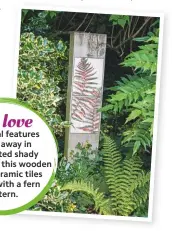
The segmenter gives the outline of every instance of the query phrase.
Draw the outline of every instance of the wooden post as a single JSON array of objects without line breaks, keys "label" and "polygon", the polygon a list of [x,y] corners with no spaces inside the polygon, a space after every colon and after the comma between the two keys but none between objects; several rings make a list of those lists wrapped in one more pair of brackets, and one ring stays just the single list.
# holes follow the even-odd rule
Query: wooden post
[{"label": "wooden post", "polygon": [[66,129],[65,136],[65,154],[68,158],[70,153],[74,149],[79,142],[84,144],[87,140],[92,146],[92,149],[97,149],[99,144],[99,138],[101,118],[101,113],[97,111],[101,106],[102,104],[103,84],[104,76],[105,54],[106,50],[106,34],[97,34],[77,32],[73,32],[70,37],[69,66],[68,84],[67,101],[66,120],[71,122],[73,124],[68,128]]}]

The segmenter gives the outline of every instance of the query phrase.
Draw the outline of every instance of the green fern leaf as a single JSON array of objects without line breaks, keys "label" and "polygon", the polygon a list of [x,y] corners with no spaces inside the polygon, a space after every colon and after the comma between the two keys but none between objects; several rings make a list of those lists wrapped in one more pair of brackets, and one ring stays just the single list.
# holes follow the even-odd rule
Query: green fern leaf
[{"label": "green fern leaf", "polygon": [[128,122],[135,119],[141,115],[141,110],[136,109],[132,111],[127,118],[125,123],[129,123]]},{"label": "green fern leaf", "polygon": [[117,147],[115,143],[110,137],[104,136],[104,161],[106,181],[110,192],[111,193],[112,209],[115,215],[129,216],[131,214],[144,203],[145,203],[148,198],[148,190],[150,175],[149,173],[145,173],[142,169],[142,162],[139,157],[133,156],[130,158],[126,158],[122,161],[122,156]]},{"label": "green fern leaf", "polygon": [[99,190],[94,188],[93,184],[89,182],[85,182],[81,180],[82,181],[76,181],[70,182],[63,186],[61,190],[63,191],[67,191],[68,190],[72,192],[83,192],[90,196],[94,200],[95,206],[95,210],[101,214],[108,215],[112,213],[110,206],[110,204],[109,200],[104,198],[104,194],[100,192],[99,191]]}]

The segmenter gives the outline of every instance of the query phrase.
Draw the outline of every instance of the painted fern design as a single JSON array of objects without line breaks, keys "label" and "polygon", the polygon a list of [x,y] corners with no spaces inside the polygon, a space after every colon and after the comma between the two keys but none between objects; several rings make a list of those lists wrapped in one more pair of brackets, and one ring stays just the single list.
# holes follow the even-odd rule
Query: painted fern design
[{"label": "painted fern design", "polygon": [[100,109],[101,103],[101,90],[98,86],[97,88],[98,81],[97,83],[98,78],[96,75],[96,70],[88,60],[87,58],[81,58],[81,59],[76,68],[74,77],[73,86],[72,107],[72,112],[71,116],[73,120],[79,122],[80,126],[75,127],[77,128],[84,132],[92,133],[97,132],[99,127],[100,121],[100,112],[98,112],[99,107]]},{"label": "painted fern design", "polygon": [[91,100],[89,97],[88,101],[91,106],[92,106],[91,111],[89,108],[88,113],[85,114],[86,123],[88,123],[88,125],[86,125],[80,128],[81,129],[84,131],[87,131],[92,133],[98,131],[100,122],[100,112],[98,112],[99,106],[100,108],[101,100],[101,90],[99,89],[94,89],[92,92],[93,97]]},{"label": "painted fern design", "polygon": [[75,71],[75,73],[73,85],[74,86],[73,91],[73,95],[81,95],[86,96],[91,94],[92,90],[93,89],[94,89],[97,84],[95,81],[96,79],[97,81],[97,77],[95,77],[96,71],[95,71],[93,66],[89,63],[87,58],[81,58],[80,62],[79,62]]}]

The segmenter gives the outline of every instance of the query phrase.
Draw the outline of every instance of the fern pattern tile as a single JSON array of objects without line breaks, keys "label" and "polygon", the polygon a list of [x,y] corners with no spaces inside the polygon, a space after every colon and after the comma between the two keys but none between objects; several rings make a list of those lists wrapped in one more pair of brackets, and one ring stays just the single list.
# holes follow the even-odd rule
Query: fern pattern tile
[{"label": "fern pattern tile", "polygon": [[102,85],[102,73],[101,71],[102,63],[101,59],[81,58],[76,58],[75,61],[76,66],[74,71],[73,84],[72,97],[71,120],[72,124],[71,133],[94,133],[99,131],[100,122],[101,116],[100,112],[97,111],[101,107]]}]

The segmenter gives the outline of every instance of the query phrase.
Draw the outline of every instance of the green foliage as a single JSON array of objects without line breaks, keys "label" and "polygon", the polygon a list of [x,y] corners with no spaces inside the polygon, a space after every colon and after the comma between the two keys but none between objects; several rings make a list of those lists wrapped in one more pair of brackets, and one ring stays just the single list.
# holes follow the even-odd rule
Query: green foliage
[{"label": "green foliage", "polygon": [[67,55],[66,51],[67,47],[65,43],[60,39],[56,44],[52,42],[47,39],[40,36],[36,37],[33,33],[25,33],[21,35],[20,49],[19,58],[18,81],[18,92],[17,96],[21,101],[25,101],[34,109],[44,116],[49,124],[53,129],[55,133],[59,135],[62,134],[63,128],[62,123],[64,118],[61,117],[61,109],[60,110],[61,105],[65,99],[65,95],[61,93],[60,87],[67,81],[67,68],[66,63],[67,59]]},{"label": "green foliage", "polygon": [[36,205],[31,208],[31,210],[36,211],[42,211],[59,212],[74,212],[76,207],[76,206],[72,201],[68,192],[67,191],[63,191],[62,192],[61,187],[55,180],[52,186],[42,200],[37,203]]},{"label": "green foliage", "polygon": [[111,103],[110,104],[103,108],[102,111],[107,111],[110,109],[111,109],[116,113],[120,113],[124,108],[128,108],[131,104],[135,103],[142,98],[143,99],[147,94],[148,90],[154,87],[155,81],[155,76],[146,76],[142,77],[141,75],[133,75],[135,76],[131,76],[123,77],[122,76],[121,81],[117,81],[117,86],[110,88],[116,94],[112,94],[110,99],[106,100]]},{"label": "green foliage", "polygon": [[150,173],[145,173],[142,169],[142,163],[139,157],[133,156],[131,158],[127,158],[123,159],[122,155],[118,149],[114,141],[110,137],[105,136],[104,147],[104,164],[106,180],[109,190],[111,194],[111,204],[113,212],[116,215],[129,216],[138,208],[147,201],[149,192],[149,187]]},{"label": "green foliage", "polygon": [[155,76],[140,77],[136,76],[130,76],[127,78],[123,78],[119,81],[117,86],[111,89],[117,93],[113,95],[112,94],[110,99],[108,99],[109,105],[105,106],[102,110],[104,112],[111,110],[115,115],[120,113],[121,114],[125,114],[126,120],[124,125],[123,138],[123,144],[127,144],[132,141],[133,145],[133,154],[135,154],[142,145],[146,151],[146,148],[151,146],[152,140],[153,126],[154,108],[155,86]]},{"label": "green foliage", "polygon": [[136,69],[134,70],[140,69],[144,72],[146,71],[150,71],[152,75],[152,73],[156,73],[157,67],[157,52],[158,44],[157,37],[151,37],[151,39],[147,39],[146,41],[147,43],[151,41],[152,43],[147,44],[140,46],[139,45],[139,50],[131,53],[128,55],[122,64],[123,66],[128,67],[133,67]]},{"label": "green foliage", "polygon": [[145,204],[144,202],[140,207],[136,209],[132,215],[134,217],[148,217],[148,203],[147,200]]},{"label": "green foliage", "polygon": [[22,19],[21,17],[22,24],[26,16],[29,11],[30,10],[24,9],[22,11]]},{"label": "green foliage", "polygon": [[124,27],[128,22],[129,24],[129,16],[123,15],[111,15],[109,19],[110,23],[111,21],[113,25],[119,25],[124,28]]},{"label": "green foliage", "polygon": [[56,173],[58,184],[63,185],[74,180],[81,181],[79,180],[91,179],[95,182],[102,182],[103,180],[102,158],[102,154],[100,151],[92,150],[92,146],[89,143],[85,142],[87,143],[83,144],[78,143],[75,152],[71,152],[70,161],[68,160],[64,157],[61,158],[58,164],[57,173]]},{"label": "green foliage", "polygon": [[94,203],[94,207],[97,213],[106,215],[110,215],[111,214],[111,210],[109,206],[110,203],[109,200],[104,198],[104,195],[101,191],[100,193],[98,188],[95,189],[93,185],[89,182],[85,182],[82,180],[80,181],[75,181],[68,183],[62,187],[62,190],[68,190],[73,192],[77,192],[80,191],[89,195],[93,199]]},{"label": "green foliage", "polygon": [[[37,205],[32,208],[32,210],[54,211],[61,212],[96,213],[100,212],[94,208],[94,198],[99,198],[99,192],[95,193],[93,198],[87,193],[83,194],[83,192],[79,191],[71,191],[69,194],[69,190],[65,189],[66,185],[70,185],[74,181],[80,182],[80,183],[84,182],[91,181],[90,186],[91,188],[93,184],[99,185],[102,189],[102,183],[104,180],[102,165],[102,153],[97,151],[93,151],[90,144],[86,143],[82,145],[78,143],[76,152],[71,154],[70,162],[64,157],[60,157],[56,174],[56,180],[52,186],[48,193]],[[98,202],[97,206],[100,204]],[[104,207],[101,209],[105,209]]]},{"label": "green foliage", "polygon": [[128,67],[134,68],[135,74],[126,77],[122,77],[120,81],[117,81],[117,85],[109,89],[114,92],[107,101],[110,104],[108,104],[100,110],[105,113],[112,113],[116,116],[117,115],[121,115],[125,117],[125,122],[123,125],[121,130],[123,139],[122,142],[125,146],[132,147],[134,154],[138,153],[138,151],[142,149],[146,150],[151,147],[152,143],[153,128],[154,110],[155,89],[156,79],[157,55],[158,42],[158,38],[156,34],[150,34],[149,36],[142,38],[135,39],[140,42],[144,42],[144,45],[140,46],[138,51],[133,52],[127,56],[122,64],[123,66]]},{"label": "green foliage", "polygon": [[[45,33],[48,34],[47,32],[49,32],[51,27],[51,21],[52,23],[54,19],[55,20],[59,12],[53,11],[43,11],[31,10],[23,9],[22,12],[22,19],[21,17],[22,24],[22,28],[21,28],[23,32],[33,32],[40,35],[45,34]],[[26,21],[27,23],[24,22]]]},{"label": "green foliage", "polygon": [[94,203],[94,208],[96,213],[105,214],[111,214],[125,216],[131,216],[136,210],[139,214],[139,209],[146,205],[148,201],[149,190],[150,172],[146,173],[142,168],[142,162],[139,157],[133,156],[130,158],[123,158],[122,154],[118,149],[114,141],[110,137],[105,136],[104,141],[104,158],[103,156],[104,164],[104,172],[110,195],[108,200],[106,197],[104,192],[105,191],[101,192],[98,186],[98,182],[92,182],[90,177],[84,179],[78,180],[74,180],[65,184],[61,190],[67,191],[71,191],[73,193],[77,192],[81,192],[87,195],[93,199]]}]

